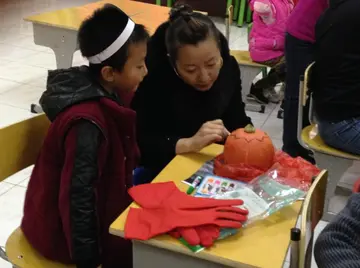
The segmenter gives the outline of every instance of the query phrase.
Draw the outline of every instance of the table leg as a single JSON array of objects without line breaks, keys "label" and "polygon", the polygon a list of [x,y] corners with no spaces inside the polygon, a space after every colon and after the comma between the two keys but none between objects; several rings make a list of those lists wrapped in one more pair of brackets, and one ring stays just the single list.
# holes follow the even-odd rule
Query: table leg
[{"label": "table leg", "polygon": [[55,53],[57,68],[59,69],[64,68],[68,68],[72,66],[73,56],[74,52],[78,49],[77,38],[77,31],[53,27],[51,26],[33,23],[34,36],[34,40],[35,44],[51,48]]},{"label": "table leg", "polygon": [[230,266],[226,266],[183,254],[149,245],[139,242],[133,241],[133,268],[182,268],[186,267],[197,268],[227,268]]},{"label": "table leg", "polygon": [[[68,68],[72,66],[73,56],[74,52],[78,49],[77,38],[77,31],[73,30],[63,29],[41,24],[33,23],[34,39],[35,44],[46,47],[51,48],[54,52],[56,59],[56,64],[57,69],[63,69]],[[42,108],[36,104],[32,104],[30,109],[32,113],[43,113]]]}]

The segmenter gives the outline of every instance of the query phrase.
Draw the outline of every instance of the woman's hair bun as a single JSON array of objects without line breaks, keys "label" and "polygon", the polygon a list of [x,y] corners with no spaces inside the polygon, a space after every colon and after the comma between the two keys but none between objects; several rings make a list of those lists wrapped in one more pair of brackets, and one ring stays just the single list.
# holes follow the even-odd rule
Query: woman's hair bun
[{"label": "woman's hair bun", "polygon": [[169,21],[175,21],[177,18],[182,17],[186,20],[190,19],[190,15],[194,12],[193,11],[192,7],[186,4],[175,4],[172,8],[170,12]]}]

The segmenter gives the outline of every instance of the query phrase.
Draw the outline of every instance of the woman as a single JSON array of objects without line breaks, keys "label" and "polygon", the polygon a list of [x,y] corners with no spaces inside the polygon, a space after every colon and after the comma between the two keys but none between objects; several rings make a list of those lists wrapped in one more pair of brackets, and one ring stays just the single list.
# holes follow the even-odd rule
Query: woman
[{"label": "woman", "polygon": [[[285,53],[287,73],[286,80],[284,110],[283,147],[283,151],[294,157],[300,156],[307,160],[314,162],[310,152],[302,147],[297,140],[297,124],[298,110],[299,84],[300,76],[303,75],[307,66],[314,61],[314,56],[315,26],[316,22],[322,13],[327,7],[327,0],[300,0],[289,17],[287,25],[287,32],[285,42]],[[304,114],[304,125],[309,125],[307,111]]]},{"label": "woman", "polygon": [[230,56],[228,44],[225,38],[218,30],[209,17],[199,13],[193,13],[190,7],[185,5],[173,8],[169,20],[160,26],[150,40],[148,48],[147,64],[149,73],[140,86],[133,99],[132,106],[137,113],[137,121],[138,141],[142,157],[142,164],[150,173],[149,178],[153,177],[165,167],[176,154],[180,154],[198,151],[210,144],[216,142],[220,143],[224,141],[230,132],[251,123],[250,118],[246,116],[241,94],[240,70],[234,57]]},{"label": "woman", "polygon": [[330,1],[330,8],[326,11],[318,22],[316,29],[316,43],[314,72],[312,76],[313,82],[312,88],[313,92],[314,106],[318,123],[320,135],[325,143],[340,150],[354,154],[360,155],[360,38],[358,33],[360,25],[360,2],[353,0],[334,1]]}]

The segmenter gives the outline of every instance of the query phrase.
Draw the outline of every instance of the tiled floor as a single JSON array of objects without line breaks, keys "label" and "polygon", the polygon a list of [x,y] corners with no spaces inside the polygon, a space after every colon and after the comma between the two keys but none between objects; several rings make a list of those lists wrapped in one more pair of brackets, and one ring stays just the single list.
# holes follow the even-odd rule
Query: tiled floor
[{"label": "tiled floor", "polygon": [[[0,128],[33,116],[29,111],[30,104],[36,102],[45,88],[47,70],[55,68],[55,57],[50,49],[38,46],[33,43],[32,27],[30,23],[23,21],[24,17],[31,14],[92,2],[87,0],[0,0],[0,15],[1,19],[0,26]],[[31,167],[21,172],[0,183],[0,246],[4,246],[8,235],[19,225],[22,215],[23,200],[31,170]],[[251,116],[256,127],[262,128],[269,133],[277,147],[281,148],[282,121],[276,118],[278,107],[274,105],[269,105],[265,114],[251,112],[247,114]],[[233,26],[231,32],[231,49],[248,49],[246,29]],[[74,66],[86,63],[77,51],[74,58]],[[360,169],[356,167],[347,175],[352,181]],[[224,20],[214,19],[220,30],[224,31]],[[0,268],[7,268],[12,267],[0,259]]]}]

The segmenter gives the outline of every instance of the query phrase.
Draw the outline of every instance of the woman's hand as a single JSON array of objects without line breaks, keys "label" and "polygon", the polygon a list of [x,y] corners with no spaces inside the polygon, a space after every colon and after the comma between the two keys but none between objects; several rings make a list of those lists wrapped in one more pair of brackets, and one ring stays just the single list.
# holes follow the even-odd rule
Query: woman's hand
[{"label": "woman's hand", "polygon": [[209,121],[203,124],[196,134],[193,137],[181,139],[177,142],[176,147],[176,154],[179,154],[191,152],[196,152],[213,143],[223,141],[230,134],[223,124],[222,120],[218,119],[219,120]]}]

